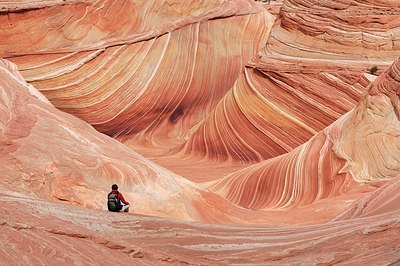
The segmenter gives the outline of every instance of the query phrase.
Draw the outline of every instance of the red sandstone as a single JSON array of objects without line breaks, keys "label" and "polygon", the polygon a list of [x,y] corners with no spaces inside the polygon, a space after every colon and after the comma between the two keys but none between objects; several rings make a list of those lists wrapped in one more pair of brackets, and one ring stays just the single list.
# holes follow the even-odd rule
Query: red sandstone
[{"label": "red sandstone", "polygon": [[[241,265],[389,265],[400,261],[400,143],[399,100],[400,82],[400,20],[400,4],[391,0],[368,1],[342,0],[315,1],[289,0],[266,3],[251,0],[155,1],[67,0],[19,1],[0,1],[0,66],[0,235],[0,264],[59,265],[98,265],[118,260],[121,265]],[[131,213],[117,214],[105,211],[105,197],[112,183],[118,183],[127,200],[132,203]]]}]

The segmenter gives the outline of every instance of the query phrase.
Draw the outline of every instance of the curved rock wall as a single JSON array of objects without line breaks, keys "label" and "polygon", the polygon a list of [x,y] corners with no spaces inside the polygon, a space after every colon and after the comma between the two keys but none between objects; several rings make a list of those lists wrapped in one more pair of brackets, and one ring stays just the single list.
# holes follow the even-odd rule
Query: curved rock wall
[{"label": "curved rock wall", "polygon": [[107,1],[76,3],[15,13],[11,12],[3,15],[0,37],[21,45],[10,47],[7,43],[0,47],[0,54],[17,63],[23,76],[46,96],[56,107],[88,122],[98,130],[111,136],[129,140],[138,133],[146,135],[132,141],[137,144],[143,139],[145,146],[148,142],[154,146],[181,143],[186,140],[191,131],[215,106],[230,88],[246,62],[264,45],[274,18],[253,1],[238,0],[234,1],[186,1],[169,3],[164,1],[117,1]]},{"label": "curved rock wall", "polygon": [[236,204],[247,208],[262,209],[274,209],[308,205],[325,198],[332,198],[339,195],[354,194],[376,189],[363,183],[369,181],[380,182],[397,176],[400,172],[398,161],[400,157],[399,139],[400,124],[398,114],[399,102],[398,93],[400,89],[400,60],[396,60],[390,68],[371,84],[367,92],[356,108],[342,117],[310,140],[289,153],[251,166],[228,176],[212,185],[211,189],[217,192]]},{"label": "curved rock wall", "polygon": [[[111,256],[123,264],[198,264],[205,265],[234,264],[323,264],[376,265],[399,262],[399,113],[400,59],[388,69],[399,53],[400,4],[393,0],[307,0],[286,0],[273,7],[250,0],[154,1],[67,0],[17,1],[0,3],[0,54],[18,65],[0,59],[0,228],[4,241],[0,241],[0,261],[10,264],[76,264],[105,263]],[[133,213],[114,214],[105,211],[105,198],[112,183],[118,183]],[[266,10],[277,11],[275,20]]]},{"label": "curved rock wall", "polygon": [[[290,151],[308,140],[318,132],[355,107],[367,85],[379,74],[389,67],[399,54],[400,44],[400,23],[399,19],[400,10],[397,4],[392,1],[383,1],[378,5],[356,1],[289,1],[284,2],[266,45],[253,60],[249,63],[233,87],[201,127],[193,135],[185,146],[179,147],[187,155],[195,155],[222,160],[229,158],[241,162],[259,162]],[[375,66],[378,70],[371,75],[371,71]]]},{"label": "curved rock wall", "polygon": [[[36,89],[25,82],[13,63],[0,59],[0,169],[2,173],[0,187],[17,192],[52,200],[66,202],[90,208],[106,209],[106,197],[112,183],[118,183],[123,193],[137,213],[167,217],[177,219],[227,223],[245,222],[239,209],[222,198],[146,159],[117,141],[98,132],[84,121],[56,109]],[[231,209],[229,215],[221,210]],[[259,216],[255,213],[247,213],[252,216]],[[208,205],[214,206],[211,210]]]}]

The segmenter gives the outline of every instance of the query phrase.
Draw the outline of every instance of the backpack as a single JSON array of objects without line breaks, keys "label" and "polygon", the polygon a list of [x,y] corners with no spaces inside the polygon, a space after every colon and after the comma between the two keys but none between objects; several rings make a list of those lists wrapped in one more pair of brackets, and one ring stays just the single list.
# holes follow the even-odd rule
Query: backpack
[{"label": "backpack", "polygon": [[111,191],[108,195],[108,203],[107,201],[108,210],[114,212],[118,212],[122,209],[122,205],[118,197],[119,192],[117,190],[116,194],[113,194]]}]

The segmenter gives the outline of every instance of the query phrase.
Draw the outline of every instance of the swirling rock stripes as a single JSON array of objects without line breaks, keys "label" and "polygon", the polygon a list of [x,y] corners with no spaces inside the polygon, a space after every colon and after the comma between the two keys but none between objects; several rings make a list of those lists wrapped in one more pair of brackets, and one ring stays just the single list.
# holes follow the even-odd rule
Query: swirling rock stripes
[{"label": "swirling rock stripes", "polygon": [[158,166],[142,157],[118,142],[99,133],[82,121],[55,109],[51,104],[39,100],[36,96],[40,92],[31,93],[26,84],[20,81],[20,87],[15,85],[15,79],[6,79],[12,75],[12,70],[16,73],[16,66],[1,60],[3,67],[1,72],[3,85],[1,89],[2,101],[0,117],[11,117],[1,124],[1,148],[0,165],[3,175],[4,187],[22,193],[30,193],[42,198],[72,203],[90,208],[100,209],[104,208],[103,195],[107,193],[110,183],[118,183],[125,188],[125,196],[134,202],[141,202],[135,208],[135,212],[179,219],[225,223],[256,224],[268,221],[276,223],[283,219],[279,215],[272,219],[268,214],[239,208],[215,194]]},{"label": "swirling rock stripes", "polygon": [[[125,0],[121,1],[99,0],[101,1],[69,1],[53,7],[54,1],[42,3],[46,8],[35,9],[36,3],[31,3],[32,9],[28,8],[22,12],[8,12],[0,15],[0,36],[10,42],[0,44],[0,57],[10,57],[18,55],[50,53],[73,52],[105,48],[111,46],[133,43],[148,40],[186,26],[207,20],[232,16],[259,13],[263,11],[262,7],[250,0],[220,1],[213,0],[201,1],[181,1],[186,4],[172,4],[165,0],[142,1]],[[17,43],[20,44],[10,48],[9,43]]]},{"label": "swirling rock stripes", "polygon": [[[163,145],[175,145],[186,140],[193,130],[215,106],[231,87],[243,66],[265,42],[273,18],[260,7],[249,1],[231,1],[226,3],[230,8],[223,9],[219,6],[209,10],[201,9],[204,15],[199,22],[194,22],[141,42],[130,43],[97,49],[93,46],[88,52],[78,48],[72,53],[42,54],[28,55],[10,58],[18,65],[25,78],[46,95],[57,108],[72,114],[92,124],[100,131],[127,143],[158,146]],[[206,20],[211,16],[219,15],[222,19]],[[155,3],[149,3],[148,8],[159,8]],[[232,16],[238,11],[242,16]],[[228,13],[233,17],[224,18]],[[78,44],[73,42],[71,49]]]},{"label": "swirling rock stripes", "polygon": [[362,183],[368,181],[380,182],[396,176],[400,173],[398,162],[400,155],[398,147],[400,123],[397,111],[399,103],[398,92],[400,85],[400,58],[384,73],[369,86],[368,91],[355,109],[343,116],[323,131],[314,136],[311,140],[286,154],[251,166],[228,176],[218,182],[212,183],[211,189],[217,192],[236,204],[247,208],[264,209],[272,209],[287,208],[293,206],[304,206],[328,197],[331,198],[339,195],[359,193],[374,189]]},{"label": "swirling rock stripes", "polygon": [[[209,265],[230,264],[307,265],[320,264],[379,265],[399,262],[399,133],[399,60],[386,73],[382,73],[398,54],[399,4],[391,0],[342,1],[286,0],[266,45],[251,62],[247,61],[266,43],[272,19],[254,0],[213,1],[67,1],[62,4],[55,0],[20,4],[0,4],[0,36],[2,40],[14,40],[13,46],[0,43],[0,53],[16,62],[27,80],[42,90],[57,107],[83,118],[99,129],[170,167],[164,168],[141,156],[122,144],[100,133],[83,121],[59,111],[19,75],[16,66],[0,59],[0,230],[5,241],[0,241],[0,261],[9,264],[24,262],[30,264],[105,264],[110,256],[124,265],[141,264],[194,264]],[[106,194],[111,183],[118,183],[135,213],[165,217],[157,218],[129,213],[115,214],[104,211]],[[183,169],[204,183],[199,185],[171,172]],[[23,41],[35,41],[32,45],[18,43]],[[212,225],[193,221],[219,223]],[[33,22],[32,28],[22,26]]]},{"label": "swirling rock stripes", "polygon": [[[230,224],[265,224],[267,214],[249,210],[244,210],[221,197],[143,157],[119,142],[97,131],[87,123],[73,116],[56,109],[33,87],[27,84],[17,70],[17,66],[3,59],[0,62],[0,149],[0,169],[2,176],[0,187],[18,193],[27,194],[50,201],[59,201],[93,209],[104,210],[106,205],[104,199],[110,188],[110,184],[117,183],[123,188],[126,199],[132,202],[136,213],[185,220]],[[282,219],[278,217],[274,222]]]},{"label": "swirling rock stripes", "polygon": [[[231,159],[243,162],[261,161],[290,151],[299,145],[305,142],[322,129],[333,122],[357,102],[364,87],[370,81],[342,73],[320,72],[316,69],[302,75],[273,71],[274,64],[268,67],[256,69],[246,68],[243,75],[237,80],[230,93],[228,93],[202,126],[194,133],[182,149],[187,155],[204,156],[218,160],[225,159]],[[303,65],[312,66],[312,62],[304,62]],[[217,148],[222,144],[225,148]],[[240,128],[234,124],[241,124]],[[218,130],[211,131],[212,127]]]},{"label": "swirling rock stripes", "polygon": [[285,1],[279,14],[279,19],[272,29],[266,46],[246,66],[243,73],[232,88],[232,93],[228,93],[204,123],[179,150],[187,156],[198,156],[215,160],[233,160],[241,163],[258,162],[286,153],[302,144],[356,106],[362,92],[374,78],[369,73],[373,67],[377,68],[376,76],[389,67],[400,51],[398,43],[400,24],[399,18],[400,10],[397,6],[389,1],[386,5],[394,8],[389,11],[383,7],[374,8],[370,3],[364,5],[356,1],[324,1],[324,5],[317,1]]},{"label": "swirling rock stripes", "polygon": [[[142,157],[117,141],[98,132],[88,124],[77,118],[56,109],[52,105],[36,96],[40,92],[32,93],[34,89],[29,87],[18,74],[15,64],[0,59],[0,119],[0,169],[3,174],[0,186],[14,191],[38,196],[47,200],[51,199],[80,205],[88,208],[105,209],[104,198],[111,183],[117,183],[125,188],[125,197],[134,202],[140,202],[136,207],[136,212],[187,220],[215,219],[211,221],[223,222],[241,219],[238,208],[220,197]],[[205,216],[201,210],[208,206],[211,200],[231,209],[234,216],[224,214],[221,209],[214,204],[214,209],[208,210]]]},{"label": "swirling rock stripes", "polygon": [[349,193],[349,194],[356,193],[359,189],[367,191],[372,189],[364,188],[353,181],[352,177],[347,174],[339,174],[345,163],[332,152],[333,145],[327,136],[328,132],[321,132],[306,143],[287,154],[253,165],[226,177],[212,185],[210,189],[220,194],[229,200],[243,207],[254,209],[267,209],[271,210],[291,208],[295,206],[302,206],[309,205],[315,202],[328,197],[332,198],[339,195]]}]

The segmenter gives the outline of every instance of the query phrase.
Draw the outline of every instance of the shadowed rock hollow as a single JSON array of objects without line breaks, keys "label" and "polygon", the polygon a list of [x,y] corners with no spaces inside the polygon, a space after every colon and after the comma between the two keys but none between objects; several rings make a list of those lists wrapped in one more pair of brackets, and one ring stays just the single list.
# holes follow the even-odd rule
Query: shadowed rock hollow
[{"label": "shadowed rock hollow", "polygon": [[[394,1],[304,1],[296,0],[274,1],[270,4],[247,0],[217,1],[125,1],[55,0],[51,1],[0,1],[0,109],[0,234],[0,264],[72,264],[97,265],[117,260],[123,265],[162,265],[166,264],[215,265],[361,265],[389,265],[400,261],[400,124],[399,120],[400,62],[400,5]],[[118,183],[126,199],[133,204],[131,213],[117,214],[106,211],[105,198],[112,183]]]}]

